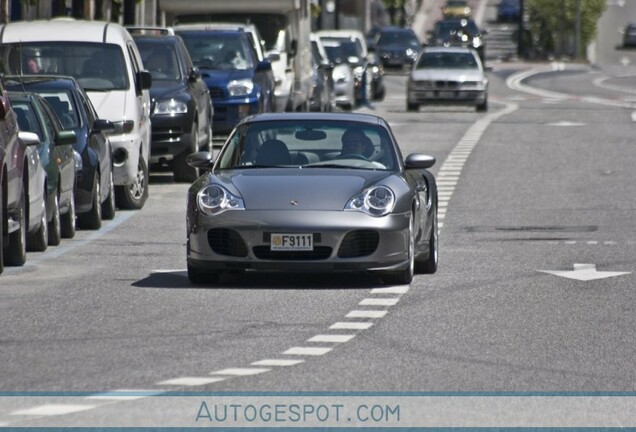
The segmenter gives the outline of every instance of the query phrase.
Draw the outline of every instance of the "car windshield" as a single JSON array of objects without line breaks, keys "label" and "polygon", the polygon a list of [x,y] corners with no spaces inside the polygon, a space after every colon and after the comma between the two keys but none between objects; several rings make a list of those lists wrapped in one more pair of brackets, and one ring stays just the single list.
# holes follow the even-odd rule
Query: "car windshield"
[{"label": "car windshield", "polygon": [[99,91],[124,90],[130,88],[122,50],[118,45],[102,43],[72,42],[25,42],[0,45],[0,51],[2,58],[7,60],[2,63],[4,73],[13,75],[30,74],[49,74],[73,76],[88,91],[95,90]]},{"label": "car windshield", "polygon": [[478,69],[479,67],[474,55],[472,53],[456,52],[425,52],[420,58],[416,66],[416,69],[427,69],[431,68],[438,69]]},{"label": "car windshield", "polygon": [[49,104],[52,107],[60,121],[64,129],[76,129],[80,124],[78,113],[74,105],[71,94],[65,91],[44,91],[38,90],[37,93],[41,95]]},{"label": "car windshield", "polygon": [[238,32],[234,34],[211,31],[184,31],[178,33],[183,38],[194,64],[202,69],[221,70],[246,70],[254,68],[254,64],[247,45],[242,37],[244,34]]},{"label": "car windshield", "polygon": [[296,168],[347,168],[394,171],[399,169],[398,158],[394,142],[387,130],[377,125],[334,120],[306,121],[283,121],[259,122],[239,126],[220,153],[215,166],[217,170],[281,167]]},{"label": "car windshield", "polygon": [[136,39],[135,42],[141,55],[144,66],[151,74],[153,80],[160,80],[177,81],[181,79],[181,73],[178,64],[177,56],[175,47],[170,44],[164,44]]},{"label": "car windshield", "polygon": [[419,47],[420,45],[419,41],[415,35],[409,32],[382,32],[377,41],[377,46],[384,45],[399,45],[405,48],[410,47]]},{"label": "car windshield", "polygon": [[323,45],[328,44],[332,47],[334,43],[341,47],[343,57],[346,62],[349,57],[357,57],[359,60],[363,56],[362,52],[362,48],[359,42],[355,40],[350,38],[332,37],[321,37],[321,41],[323,41]]}]

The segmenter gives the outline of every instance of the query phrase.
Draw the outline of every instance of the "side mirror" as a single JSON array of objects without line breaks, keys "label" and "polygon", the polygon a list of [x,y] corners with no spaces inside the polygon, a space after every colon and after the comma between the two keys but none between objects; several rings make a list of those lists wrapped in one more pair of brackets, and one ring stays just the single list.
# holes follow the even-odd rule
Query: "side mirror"
[{"label": "side mirror", "polygon": [[115,131],[115,127],[113,123],[111,121],[104,119],[96,119],[93,124],[91,131],[91,133],[100,133],[98,132],[107,133],[111,133]]},{"label": "side mirror", "polygon": [[206,169],[210,169],[213,165],[214,161],[212,153],[205,151],[200,151],[186,156],[186,163],[190,166],[194,168]]},{"label": "side mirror", "polygon": [[436,162],[436,158],[432,156],[421,154],[414,153],[408,155],[405,160],[405,169],[427,169],[432,167]]},{"label": "side mirror", "polygon": [[190,82],[194,82],[198,80],[201,76],[201,72],[198,67],[195,66],[191,68],[188,78]]},{"label": "side mirror", "polygon": [[150,72],[144,70],[137,72],[137,78],[138,84],[141,90],[143,90],[150,89],[152,84],[152,78]]},{"label": "side mirror", "polygon": [[77,140],[75,131],[69,130],[61,130],[56,133],[55,140],[55,146],[68,145],[72,145],[76,144]]},{"label": "side mirror", "polygon": [[38,135],[36,133],[23,131],[19,131],[18,136],[18,137],[24,144],[28,146],[39,145],[41,142]]},{"label": "side mirror", "polygon": [[270,62],[279,61],[281,60],[281,57],[280,52],[276,51],[271,51],[267,54],[266,58],[270,60]]}]

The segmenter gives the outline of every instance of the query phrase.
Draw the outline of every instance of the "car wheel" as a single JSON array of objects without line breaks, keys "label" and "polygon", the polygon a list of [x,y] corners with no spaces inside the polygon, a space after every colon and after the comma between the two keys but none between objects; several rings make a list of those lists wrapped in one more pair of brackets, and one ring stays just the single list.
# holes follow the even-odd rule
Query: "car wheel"
[{"label": "car wheel", "polygon": [[188,264],[187,266],[188,278],[191,284],[210,284],[218,282],[219,278],[219,274],[216,272],[208,272],[202,271]]},{"label": "car wheel", "polygon": [[79,214],[77,218],[78,224],[80,228],[94,230],[101,228],[102,221],[101,190],[101,181],[99,173],[95,172],[92,194],[92,201],[91,208],[88,212]]},{"label": "car wheel", "polygon": [[429,253],[427,259],[422,261],[415,260],[415,269],[417,273],[432,274],[437,271],[438,263],[438,227],[437,202],[433,211],[433,221],[431,229],[431,234],[429,240]]},{"label": "car wheel", "polygon": [[149,175],[147,165],[143,158],[140,155],[138,165],[138,169],[135,181],[131,184],[127,185],[118,185],[115,189],[117,206],[122,209],[142,209],[148,197],[148,185]]},{"label": "car wheel", "polygon": [[3,182],[1,182],[2,178],[0,178],[0,218],[1,216],[0,223],[0,274],[2,274],[4,270],[4,222],[6,218],[4,211],[5,208],[4,205],[3,191],[4,187]]},{"label": "car wheel", "polygon": [[484,112],[488,111],[488,101],[486,98],[483,103],[476,105],[476,111],[479,112]]},{"label": "car wheel", "polygon": [[19,229],[9,234],[8,239],[9,243],[4,258],[5,265],[10,266],[23,266],[26,261],[26,223],[26,197],[24,189],[21,194],[18,211]]},{"label": "car wheel", "polygon": [[416,112],[419,110],[419,106],[420,105],[408,102],[407,103],[407,111],[412,112]]},{"label": "car wheel", "polygon": [[61,238],[74,238],[76,231],[76,222],[75,199],[75,194],[73,188],[69,202],[68,212],[60,216],[61,234]]},{"label": "car wheel", "polygon": [[173,165],[174,178],[175,182],[182,182],[193,183],[199,176],[199,170],[188,165],[186,159],[188,155],[199,151],[199,142],[198,127],[197,123],[193,123],[192,126],[190,148],[177,155],[174,160]]},{"label": "car wheel", "polygon": [[42,216],[39,227],[36,232],[30,234],[27,240],[27,250],[30,251],[42,252],[46,250],[48,245],[48,224],[46,208],[46,192],[45,190],[43,203]]},{"label": "car wheel", "polygon": [[112,169],[109,175],[109,190],[108,195],[104,202],[101,204],[102,208],[101,211],[103,220],[111,220],[115,217],[116,209],[115,196],[115,192]]},{"label": "car wheel", "polygon": [[60,218],[59,199],[57,194],[54,194],[51,200],[52,209],[50,214],[52,214],[51,219],[48,223],[48,246],[56,246],[60,244],[61,240],[61,223]]},{"label": "car wheel", "polygon": [[392,285],[403,285],[411,283],[415,272],[415,244],[414,231],[415,219],[413,213],[411,212],[409,227],[409,235],[408,254],[409,260],[408,265],[404,269],[396,271],[386,272],[382,276],[384,283]]}]

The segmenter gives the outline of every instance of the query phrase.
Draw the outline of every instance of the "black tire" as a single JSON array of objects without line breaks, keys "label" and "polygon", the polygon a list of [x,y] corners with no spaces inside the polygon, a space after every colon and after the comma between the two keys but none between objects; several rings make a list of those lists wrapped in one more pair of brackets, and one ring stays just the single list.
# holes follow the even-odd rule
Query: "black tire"
[{"label": "black tire", "polygon": [[193,183],[199,176],[199,170],[188,165],[186,161],[187,156],[191,154],[199,151],[199,140],[198,127],[197,123],[193,123],[190,136],[191,140],[190,148],[176,156],[173,162],[173,170],[175,182],[180,182]]},{"label": "black tire", "polygon": [[479,112],[487,112],[488,110],[488,100],[486,99],[483,103],[476,105],[476,111]]},{"label": "black tire", "polygon": [[60,216],[61,234],[61,238],[73,238],[76,233],[76,222],[75,199],[75,194],[73,188],[69,202],[68,211]]},{"label": "black tire", "polygon": [[417,112],[419,109],[419,104],[407,103],[407,111],[410,112]]},{"label": "black tire", "polygon": [[433,274],[437,271],[438,265],[438,227],[437,204],[435,202],[435,208],[433,212],[433,223],[430,237],[429,238],[429,252],[428,256],[425,260],[421,261],[416,258],[415,265],[415,269],[416,273],[427,274]]},{"label": "black tire", "polygon": [[83,229],[96,230],[101,228],[102,222],[101,190],[101,181],[99,173],[95,172],[92,194],[92,198],[91,209],[87,212],[78,214],[77,219],[79,228]]},{"label": "black tire", "polygon": [[24,189],[21,194],[19,205],[18,213],[20,228],[12,233],[9,234],[8,239],[9,243],[6,249],[4,259],[4,264],[8,266],[23,266],[26,261],[26,244],[27,240],[26,225],[26,195]]},{"label": "black tire", "polygon": [[51,203],[52,207],[51,214],[52,214],[51,219],[48,223],[48,246],[58,246],[61,242],[61,221],[59,205],[59,198],[57,194],[53,194],[55,195],[51,199]]},{"label": "black tire", "polygon": [[27,251],[43,252],[47,249],[48,243],[48,224],[46,208],[46,190],[44,196],[43,208],[43,212],[39,228],[35,232],[28,235],[27,244]]},{"label": "black tire", "polygon": [[4,187],[4,183],[0,177],[0,238],[0,274],[2,274],[4,270],[4,221],[6,220],[4,200],[3,193]]},{"label": "black tire", "polygon": [[187,266],[188,278],[191,284],[199,285],[202,284],[213,284],[219,282],[219,273],[215,272],[210,272],[202,271],[188,264]]},{"label": "black tire", "polygon": [[142,209],[148,197],[148,190],[149,174],[147,165],[145,160],[140,156],[139,158],[137,175],[135,180],[132,184],[126,185],[119,185],[115,187],[115,195],[117,207],[128,210]]},{"label": "black tire", "polygon": [[113,179],[112,167],[109,176],[109,190],[108,195],[101,205],[102,207],[101,211],[103,220],[110,220],[114,219],[116,212],[115,193],[115,189]]}]

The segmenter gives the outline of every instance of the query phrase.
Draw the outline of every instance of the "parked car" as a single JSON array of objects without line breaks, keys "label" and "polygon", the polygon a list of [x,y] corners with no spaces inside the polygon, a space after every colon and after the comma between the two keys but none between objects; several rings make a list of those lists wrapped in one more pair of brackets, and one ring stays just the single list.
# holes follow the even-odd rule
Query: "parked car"
[{"label": "parked car", "polygon": [[626,25],[623,32],[623,48],[632,48],[636,47],[636,22],[634,22]]},{"label": "parked car", "polygon": [[476,50],[480,58],[482,63],[485,63],[485,42],[484,37],[488,32],[480,30],[474,21],[470,19],[459,19],[447,19],[438,21],[434,24],[434,28],[429,34],[429,45],[454,46],[458,46],[469,47]]},{"label": "parked car", "polygon": [[[112,147],[113,169],[117,206],[124,209],[141,209],[148,198],[148,164],[150,153],[150,100],[148,90],[151,84],[151,76],[143,67],[142,61],[133,39],[123,26],[116,23],[80,20],[65,17],[48,20],[10,22],[0,27],[0,54],[4,60],[2,64],[3,72],[9,75],[20,75],[26,72],[73,76],[86,91],[100,118],[110,120],[115,126],[115,131],[109,138]],[[35,66],[33,71],[28,66]]]},{"label": "parked car", "polygon": [[397,68],[401,69],[411,67],[422,47],[418,37],[412,29],[389,26],[380,29],[376,38],[375,49],[375,53],[385,70],[389,68]]},{"label": "parked car", "polygon": [[356,105],[355,80],[353,71],[350,65],[346,60],[346,54],[339,42],[320,39],[321,43],[330,62],[333,66],[331,73],[334,89],[334,101],[337,106],[347,110],[353,109]]},{"label": "parked car", "polygon": [[152,74],[152,84],[150,94],[152,104],[151,121],[152,138],[150,163],[156,165],[167,165],[173,170],[175,182],[193,182],[198,176],[198,171],[186,164],[186,156],[202,149],[207,149],[212,139],[214,110],[209,90],[202,78],[200,70],[195,66],[181,37],[168,31],[161,32],[143,33],[132,27],[131,31],[146,68]]},{"label": "parked car", "polygon": [[116,209],[113,175],[112,149],[107,135],[115,130],[112,122],[98,117],[97,113],[84,89],[72,77],[37,75],[5,77],[8,89],[14,92],[24,91],[35,92],[44,98],[54,110],[64,129],[75,131],[76,141],[73,147],[81,159],[81,167],[76,174],[75,209],[79,228],[96,230],[102,226],[102,219],[110,220],[114,218]]},{"label": "parked car", "polygon": [[497,21],[502,22],[514,22],[518,21],[521,15],[521,0],[501,0],[497,5]]},{"label": "parked car", "polygon": [[310,110],[326,112],[332,111],[335,104],[335,93],[332,72],[335,66],[330,61],[320,39],[313,33],[310,35],[312,50],[312,86],[313,84],[312,96],[310,100]]},{"label": "parked car", "polygon": [[469,48],[457,47],[427,47],[422,51],[410,73],[407,84],[407,111],[417,111],[422,105],[465,105],[474,106],[477,111],[488,111],[488,79],[485,74],[481,61],[475,51]]},{"label": "parked car", "polygon": [[76,141],[76,133],[71,130],[64,130],[57,116],[52,108],[44,98],[34,93],[8,92],[11,102],[16,114],[20,130],[36,134],[40,142],[37,147],[40,160],[46,170],[46,186],[45,197],[47,213],[49,245],[58,245],[61,238],[74,238],[76,231],[75,190],[77,168],[81,168],[81,159],[72,147]]},{"label": "parked car", "polygon": [[203,79],[210,90],[214,107],[213,122],[215,133],[228,134],[241,119],[249,115],[273,110],[273,86],[271,64],[268,60],[259,61],[249,36],[243,30],[209,30],[175,26],[175,33],[182,37],[194,64],[201,70]]},{"label": "parked car", "polygon": [[465,18],[470,17],[472,13],[472,8],[468,1],[469,0],[447,0],[446,4],[442,8],[442,15],[446,18],[455,18],[453,17]]},{"label": "parked car", "polygon": [[0,80],[0,249],[0,275],[6,266],[21,266],[25,264],[27,247],[32,250],[43,251],[48,247],[48,226],[46,222],[46,210],[44,199],[45,172],[39,158],[39,154],[35,146],[39,144],[39,139],[35,135],[19,131],[16,115],[11,106],[4,86]]},{"label": "parked car", "polygon": [[192,185],[188,191],[186,225],[187,231],[187,264],[189,280],[194,284],[214,283],[223,272],[247,270],[305,272],[378,272],[388,284],[409,284],[415,273],[434,273],[438,264],[437,190],[434,177],[428,170],[436,162],[434,157],[413,153],[404,159],[387,122],[378,116],[347,113],[274,113],[253,116],[240,122],[214,162],[210,153],[202,152],[189,156],[190,164],[209,172]]}]

